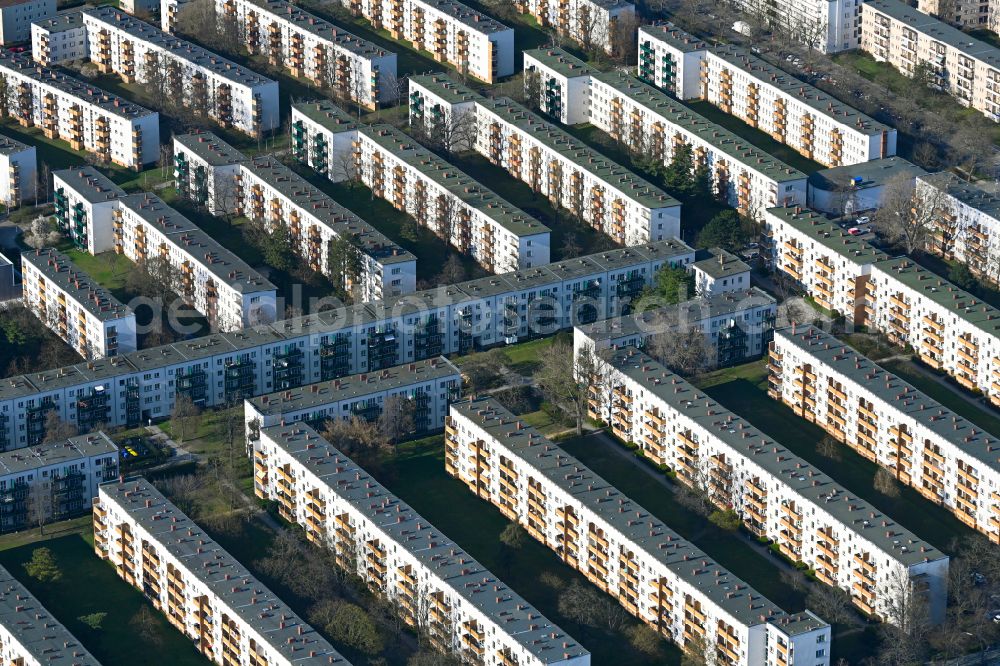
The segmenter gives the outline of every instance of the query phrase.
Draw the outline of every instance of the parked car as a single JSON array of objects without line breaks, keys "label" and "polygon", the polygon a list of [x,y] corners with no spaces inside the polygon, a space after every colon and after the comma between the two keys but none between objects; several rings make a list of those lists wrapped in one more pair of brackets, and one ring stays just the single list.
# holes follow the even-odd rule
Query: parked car
[{"label": "parked car", "polygon": [[852,227],[848,229],[848,233],[853,236],[858,236],[863,235],[864,231],[861,229],[857,227]]},{"label": "parked car", "polygon": [[869,224],[871,220],[869,216],[861,216],[856,219],[855,222],[858,225],[865,225]]}]

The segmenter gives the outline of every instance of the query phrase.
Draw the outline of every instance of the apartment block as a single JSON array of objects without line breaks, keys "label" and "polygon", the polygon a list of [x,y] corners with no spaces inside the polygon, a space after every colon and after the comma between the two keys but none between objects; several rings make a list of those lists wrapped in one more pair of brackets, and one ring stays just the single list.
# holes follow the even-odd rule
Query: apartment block
[{"label": "apartment block", "polygon": [[763,219],[763,256],[770,267],[783,273],[789,277],[822,307],[841,314],[857,325],[866,325],[869,321],[865,306],[865,294],[871,275],[873,263],[885,258],[885,254],[868,243],[853,236],[825,217],[814,211],[797,207],[767,209]]},{"label": "apartment block", "polygon": [[769,394],[790,406],[798,414],[821,427],[862,456],[890,471],[899,482],[913,487],[926,498],[951,510],[965,525],[985,533],[995,543],[1000,543],[1000,462],[988,453],[997,445],[998,440],[843,343],[813,326],[780,329],[776,332],[769,359]]},{"label": "apartment block", "polygon": [[951,95],[962,105],[975,109],[994,121],[1000,120],[1000,50],[937,19],[922,13],[899,0],[868,0],[861,5],[861,21],[862,27],[861,48],[878,61],[888,63],[908,77],[926,71],[930,76],[934,87]]},{"label": "apartment block", "polygon": [[[537,91],[528,91],[528,96],[546,100],[541,108],[580,108],[589,110],[585,120],[631,150],[668,165],[677,146],[686,144],[692,147],[696,163],[707,165],[716,195],[741,211],[754,215],[762,215],[764,209],[778,205],[792,205],[804,203],[806,199],[806,176],[755,147],[733,133],[695,113],[661,91],[622,72],[593,72],[585,69],[583,63],[561,49],[549,47],[524,52],[525,69],[539,71],[540,77],[526,77],[527,83],[542,87]],[[567,85],[573,78],[580,81],[574,85]],[[544,72],[562,72],[552,77]],[[577,66],[569,70],[567,63],[573,63]]]},{"label": "apartment block", "polygon": [[746,14],[791,36],[811,48],[828,54],[857,49],[861,35],[859,12],[865,0],[776,0],[772,3],[761,0],[737,0],[734,4]]},{"label": "apartment block", "polygon": [[926,206],[935,208],[934,229],[926,248],[947,260],[958,261],[966,265],[974,274],[994,283],[1000,282],[1000,189],[991,181],[966,181],[948,171],[919,176],[916,181],[916,195],[923,199]]},{"label": "apartment block", "polygon": [[[278,86],[276,82],[201,47],[176,37],[109,5],[81,10],[79,22],[62,16],[33,25],[32,44],[34,59],[45,65],[81,59],[95,63],[101,73],[118,75],[125,83],[137,83],[160,87],[159,93],[181,102],[196,115],[213,120],[223,126],[257,137],[279,126]],[[60,48],[49,48],[59,34]]]},{"label": "apartment block", "polygon": [[24,203],[34,204],[37,190],[37,165],[36,150],[34,146],[30,146],[9,137],[0,135],[0,202],[9,208],[15,208],[20,206]]},{"label": "apartment block", "polygon": [[707,296],[729,292],[742,292],[750,287],[750,266],[735,255],[720,248],[709,248],[698,251],[695,259],[690,268],[695,278],[695,294],[703,296]]},{"label": "apartment block", "polygon": [[0,658],[5,663],[27,666],[45,666],[54,662],[72,664],[76,666],[100,666],[100,662],[89,653],[69,630],[54,618],[48,610],[4,567],[0,567]]},{"label": "apartment block", "polygon": [[260,274],[190,221],[153,194],[140,193],[121,197],[112,217],[115,252],[137,263],[157,257],[166,259],[178,275],[174,291],[204,315],[216,330],[237,331],[245,327],[274,321],[276,314],[276,287]]},{"label": "apartment block", "polygon": [[104,358],[137,350],[135,313],[92,279],[66,256],[55,249],[48,248],[21,252],[23,302],[46,326],[85,359]]},{"label": "apartment block", "polygon": [[93,509],[94,547],[97,555],[111,564],[122,579],[142,592],[176,629],[184,634],[206,658],[217,664],[245,663],[290,666],[350,665],[333,647],[196,524],[143,478],[137,478],[102,485]]},{"label": "apartment block", "polygon": [[575,355],[601,353],[605,350],[630,346],[642,349],[653,336],[679,334],[698,329],[704,336],[712,365],[723,367],[739,364],[763,356],[772,337],[777,311],[777,300],[755,286],[739,292],[727,292],[694,298],[675,305],[574,326],[574,351]]},{"label": "apartment block", "polygon": [[5,255],[0,254],[0,303],[16,299],[22,298],[22,286],[19,282],[15,282],[15,272],[13,264]]},{"label": "apartment block", "polygon": [[[117,479],[119,472],[119,449],[104,432],[93,432],[89,434],[72,437],[67,440],[40,444],[31,448],[0,453],[0,532],[6,533],[35,527],[41,522],[66,520],[89,512],[100,484]],[[100,400],[87,404],[94,416],[92,427],[100,427]]]},{"label": "apartment block", "polygon": [[974,29],[987,29],[997,33],[998,27],[998,6],[995,0],[956,0],[952,2],[947,2],[940,0],[917,0],[916,7],[920,12],[934,16],[948,23]]},{"label": "apartment block", "polygon": [[[542,113],[565,125],[575,125],[589,122],[590,76],[600,71],[591,68],[582,61],[560,50],[551,49],[552,53],[545,51],[545,57],[538,57],[536,51],[525,51],[524,70],[524,89],[528,104],[536,106]],[[527,54],[536,54],[529,59]]]},{"label": "apartment block", "polygon": [[113,249],[114,239],[112,226],[113,214],[118,205],[118,199],[127,193],[96,169],[90,166],[53,171],[54,217],[61,231],[72,241],[75,246],[95,255]]},{"label": "apartment block", "polygon": [[865,303],[869,328],[885,333],[893,344],[912,348],[924,363],[949,374],[961,385],[971,391],[979,391],[994,404],[1000,405],[1000,311],[905,258],[882,260],[872,265]]},{"label": "apartment block", "polygon": [[598,47],[610,54],[620,47],[620,39],[631,39],[630,35],[619,33],[629,26],[635,27],[631,22],[624,26],[619,26],[619,20],[635,20],[636,13],[635,4],[626,0],[568,0],[564,2],[549,2],[549,0],[515,0],[514,5],[519,12],[530,14],[541,26],[554,28],[558,33],[574,40],[586,49]]},{"label": "apartment block", "polygon": [[266,55],[271,65],[282,68],[296,78],[306,78],[321,89],[328,90],[371,111],[380,105],[394,102],[397,94],[397,58],[395,54],[305,11],[285,0],[215,0],[216,11],[221,20],[233,19],[246,40],[247,49],[251,54]]},{"label": "apartment block", "polygon": [[293,249],[313,270],[332,276],[337,269],[331,264],[331,245],[335,239],[346,239],[357,251],[357,269],[335,276],[343,281],[343,288],[365,302],[414,292],[416,285],[416,257],[385,236],[375,228],[316,188],[272,156],[247,158],[212,133],[174,136],[174,164],[178,182],[184,183],[182,191],[191,199],[206,206],[216,214],[246,217],[264,222],[272,230],[278,225],[286,225],[290,233]]},{"label": "apartment block", "polygon": [[445,465],[449,474],[466,483],[472,492],[496,505],[507,519],[520,523],[533,538],[553,549],[566,564],[579,570],[588,580],[620,602],[623,607],[682,648],[699,639],[714,662],[729,664],[825,666],[830,663],[830,626],[810,612],[790,615],[733,575],[617,489],[491,398],[453,404],[446,428]]},{"label": "apartment block", "polygon": [[900,592],[908,587],[925,599],[931,622],[943,621],[947,599],[949,557],[848,491],[831,478],[640,351],[628,347],[606,361],[590,384],[589,415],[608,424],[622,441],[636,443],[645,457],[676,472],[681,483],[706,490],[712,502],[723,510],[735,510],[749,531],[776,544],[785,556],[814,570],[819,581],[844,590],[861,611],[896,625],[908,621],[895,610]]},{"label": "apartment block", "polygon": [[[414,433],[425,433],[442,429],[450,403],[460,397],[462,382],[460,370],[443,356],[432,358],[380,370],[302,386],[294,381],[284,381],[276,367],[275,386],[280,389],[287,385],[287,389],[245,400],[244,407],[248,449],[260,440],[261,428],[300,422],[313,423],[326,420],[346,420],[357,418],[370,422],[378,420],[390,398],[411,401]],[[297,346],[291,353],[304,354]]]},{"label": "apartment block", "polygon": [[292,107],[293,155],[333,181],[358,180],[371,189],[375,196],[386,200],[462,252],[472,257],[487,270],[498,273],[541,266],[550,261],[550,230],[540,223],[458,169],[415,142],[411,137],[388,125],[348,126],[331,116],[328,123],[316,111],[316,103],[310,103],[311,110],[296,104]]},{"label": "apartment block", "polygon": [[426,630],[433,647],[446,654],[466,653],[469,659],[485,666],[589,666],[590,654],[578,642],[528,604],[524,599],[326,440],[302,423],[263,428],[253,451],[256,493],[261,498],[277,501],[280,515],[304,528],[308,539],[335,552],[339,566],[361,577],[376,594],[387,597],[397,607],[406,624]]},{"label": "apartment block", "polygon": [[56,14],[57,8],[56,0],[11,0],[0,5],[0,45],[5,46],[22,42],[28,42],[31,38],[31,27],[34,22],[48,18]]},{"label": "apartment block", "polygon": [[[710,46],[690,36],[681,37],[676,28],[670,26],[662,30],[644,28],[640,33],[638,58],[639,78],[685,99],[702,99],[710,102],[727,113],[768,134],[775,140],[793,148],[806,157],[826,166],[850,165],[895,155],[897,134],[895,129],[881,123],[754,55],[748,50],[732,45]],[[700,85],[685,88],[686,78],[692,78],[697,63]]]},{"label": "apartment block", "polygon": [[8,51],[0,53],[0,83],[9,93],[4,97],[0,114],[16,119],[22,127],[40,126],[46,138],[66,140],[72,149],[94,154],[99,160],[138,170],[159,159],[159,118],[157,114],[85,82],[36,64],[23,56]]},{"label": "apartment block", "polygon": [[464,75],[470,75],[487,83],[495,83],[498,79],[515,74],[514,41],[514,30],[490,17],[454,0],[337,0],[354,14],[368,19],[375,30],[385,29],[394,39],[410,42],[415,48],[431,53],[436,62],[446,62]]},{"label": "apartment block", "polygon": [[459,148],[471,148],[557,205],[569,211],[588,225],[608,235],[619,244],[628,246],[680,236],[680,203],[655,186],[591,149],[585,144],[509,98],[487,98],[441,74],[409,77],[409,122],[433,137],[444,128],[469,126],[468,137],[461,137]]},{"label": "apartment block", "polygon": [[695,251],[676,240],[663,242],[602,252],[523,271],[497,275],[369,303],[339,308],[228,333],[216,333],[116,357],[0,379],[0,413],[11,414],[8,423],[0,419],[0,449],[19,448],[42,441],[46,414],[54,408],[64,422],[77,423],[78,398],[106,391],[110,396],[106,424],[132,426],[169,416],[179,394],[208,408],[279,390],[275,378],[288,386],[301,369],[302,384],[326,381],[352,374],[371,372],[440,355],[458,354],[555,333],[575,325],[624,314],[663,266],[685,266],[693,262]]}]

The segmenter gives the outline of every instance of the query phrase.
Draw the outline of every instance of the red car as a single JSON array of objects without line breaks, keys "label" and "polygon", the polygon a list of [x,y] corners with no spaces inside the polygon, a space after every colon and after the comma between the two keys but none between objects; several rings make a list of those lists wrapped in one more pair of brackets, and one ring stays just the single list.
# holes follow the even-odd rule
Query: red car
[{"label": "red car", "polygon": [[21,53],[26,51],[28,47],[22,46],[16,46],[18,47],[13,47],[9,49],[10,52],[15,53]]}]

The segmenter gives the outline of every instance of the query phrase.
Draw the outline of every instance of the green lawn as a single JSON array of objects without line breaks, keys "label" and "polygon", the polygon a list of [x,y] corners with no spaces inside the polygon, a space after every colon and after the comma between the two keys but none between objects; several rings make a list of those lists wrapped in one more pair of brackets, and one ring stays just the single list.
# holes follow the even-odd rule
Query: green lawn
[{"label": "green lawn", "polygon": [[[509,523],[496,508],[471,494],[465,485],[447,475],[444,470],[443,436],[437,436],[401,445],[398,455],[383,462],[378,477],[395,493],[444,533],[495,573],[506,583],[590,650],[595,664],[637,665],[642,664],[679,664],[678,649],[664,644],[664,656],[653,658],[636,653],[623,638],[623,633],[578,626],[558,611],[558,595],[565,585],[556,590],[541,583],[540,577],[542,573],[556,574],[567,584],[573,579],[590,586],[583,577],[559,561],[555,553],[530,538],[521,550],[512,551],[501,546],[498,535]],[[630,618],[627,626],[635,626],[639,622]]]},{"label": "green lawn", "polygon": [[[160,612],[156,611],[140,592],[119,578],[111,565],[100,560],[93,551],[91,536],[66,535],[48,541],[43,545],[51,549],[64,573],[62,580],[51,583],[41,583],[27,576],[21,564],[30,560],[32,551],[38,544],[15,547],[0,551],[0,563],[22,582],[57,619],[99,660],[106,664],[134,664],[149,663],[152,652],[156,653],[155,662],[177,666],[203,666],[211,662],[198,653],[191,641],[171,626]],[[148,609],[157,643],[146,641],[129,623],[142,607]],[[92,630],[77,618],[97,612],[107,613],[100,630]]]},{"label": "green lawn", "polygon": [[953,390],[929,378],[907,361],[894,359],[879,363],[886,369],[902,378],[933,399],[982,428],[995,435],[1000,435],[1000,416],[994,411],[976,407],[956,393],[966,392],[956,384]]},{"label": "green lawn", "polygon": [[762,362],[754,362],[699,378],[695,383],[723,406],[746,419],[781,444],[828,474],[849,492],[863,499],[938,548],[948,551],[954,539],[974,534],[946,509],[928,501],[911,488],[900,485],[900,494],[895,499],[873,489],[873,479],[878,466],[855,453],[845,445],[840,447],[841,461],[834,461],[819,455],[815,446],[826,435],[825,431],[797,416],[785,405],[766,396],[766,368]]},{"label": "green lawn", "polygon": [[777,141],[765,132],[751,126],[735,116],[726,113],[721,109],[707,101],[688,101],[683,103],[697,113],[741,137],[763,152],[808,175],[827,167],[802,155],[793,148]]}]

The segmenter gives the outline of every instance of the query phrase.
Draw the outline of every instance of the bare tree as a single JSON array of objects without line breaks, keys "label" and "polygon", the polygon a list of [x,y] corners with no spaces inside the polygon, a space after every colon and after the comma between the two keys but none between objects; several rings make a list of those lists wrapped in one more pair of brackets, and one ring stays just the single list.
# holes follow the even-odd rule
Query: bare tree
[{"label": "bare tree", "polygon": [[610,28],[609,38],[613,57],[619,63],[625,65],[631,65],[637,61],[638,53],[638,30],[641,25],[641,20],[635,12],[623,12],[616,19]]},{"label": "bare tree", "polygon": [[691,326],[682,331],[676,326],[670,326],[661,332],[654,334],[650,339],[645,348],[647,352],[671,370],[683,376],[690,376],[708,370],[713,364],[711,343],[699,327]]},{"label": "bare tree", "polygon": [[874,214],[873,221],[876,232],[890,242],[901,246],[908,255],[924,249],[927,244],[944,203],[942,192],[934,188],[928,188],[918,194],[912,178],[901,175],[890,179],[883,188],[882,205]]},{"label": "bare tree", "polygon": [[171,415],[171,429],[175,439],[181,444],[191,438],[197,431],[201,422],[201,410],[187,394],[177,394],[175,401],[175,405]]},{"label": "bare tree", "polygon": [[49,443],[62,442],[79,434],[78,428],[71,423],[61,419],[57,409],[50,409],[46,414],[44,425],[44,436],[43,443]]},{"label": "bare tree", "polygon": [[384,400],[382,410],[377,421],[377,428],[384,440],[391,444],[397,444],[416,431],[416,400],[406,398],[400,395],[392,395]]},{"label": "bare tree", "polygon": [[30,524],[38,527],[40,534],[44,534],[44,525],[51,520],[53,513],[53,497],[51,480],[46,477],[38,477],[30,487],[27,500],[27,519]]},{"label": "bare tree", "polygon": [[592,355],[582,355],[574,361],[572,344],[559,341],[553,344],[548,353],[543,356],[541,366],[536,377],[537,384],[548,399],[574,421],[577,433],[582,435],[584,422],[587,412],[588,378],[595,374],[594,361]]}]

